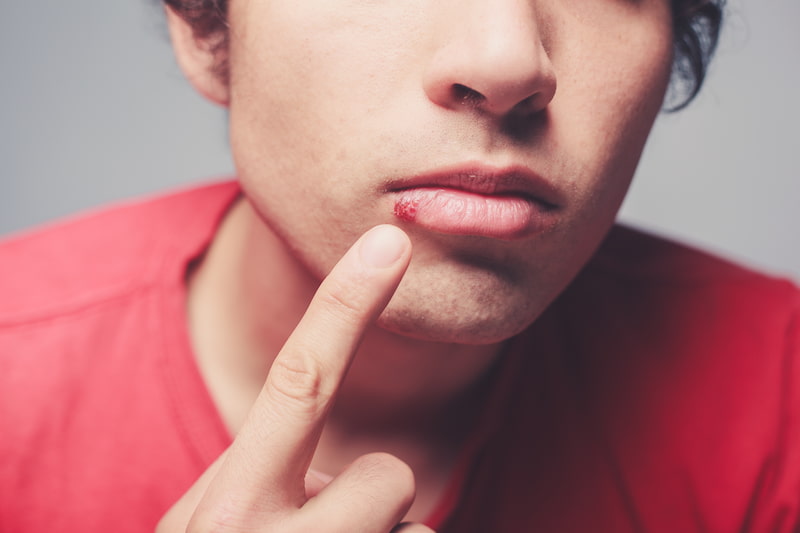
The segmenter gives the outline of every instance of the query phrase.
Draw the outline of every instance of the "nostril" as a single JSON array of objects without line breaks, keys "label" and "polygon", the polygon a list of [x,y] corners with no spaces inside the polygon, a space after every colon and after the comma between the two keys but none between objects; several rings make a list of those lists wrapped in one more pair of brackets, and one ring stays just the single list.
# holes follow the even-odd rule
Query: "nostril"
[{"label": "nostril", "polygon": [[451,88],[453,100],[454,101],[460,104],[472,107],[477,107],[484,102],[485,98],[486,97],[479,92],[464,85],[456,83]]},{"label": "nostril", "polygon": [[526,98],[515,105],[511,112],[513,114],[520,116],[524,116],[533,114],[538,111],[536,100],[537,101],[538,94],[534,94]]}]

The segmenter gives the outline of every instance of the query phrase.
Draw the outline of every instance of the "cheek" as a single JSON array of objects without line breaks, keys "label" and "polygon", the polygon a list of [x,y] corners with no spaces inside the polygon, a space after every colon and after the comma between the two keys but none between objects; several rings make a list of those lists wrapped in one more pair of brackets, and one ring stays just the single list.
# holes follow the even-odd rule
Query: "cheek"
[{"label": "cheek", "polygon": [[570,215],[561,237],[572,245],[559,253],[576,254],[564,262],[581,262],[596,247],[613,222],[630,184],[652,125],[661,108],[671,69],[671,34],[668,23],[656,22],[651,25],[637,26],[618,39],[603,39],[585,31],[587,45],[564,51],[564,75],[559,78],[558,92],[552,104],[552,134],[546,148],[550,153],[570,154],[556,163],[554,175],[559,175],[571,193]]},{"label": "cheek", "polygon": [[[359,154],[370,141],[369,126],[376,109],[395,99],[390,92],[400,86],[386,67],[388,54],[384,52],[399,36],[386,37],[387,32],[365,24],[360,18],[378,26],[382,21],[373,17],[345,17],[338,11],[331,11],[334,2],[291,5],[267,2],[242,2],[241,6],[259,6],[233,13],[231,21],[236,25],[237,35],[231,50],[231,83],[230,134],[233,153],[240,176],[247,180],[260,180],[265,187],[278,191],[284,185],[272,182],[272,174],[294,177],[289,194],[305,187],[304,194],[313,195],[319,186],[342,189],[351,176],[364,174],[364,156]],[[383,41],[376,43],[376,35],[380,35]]]},{"label": "cheek", "polygon": [[[559,84],[560,91],[553,103],[557,108],[553,112],[558,142],[568,144],[570,152],[576,155],[577,168],[574,173],[573,187],[593,196],[592,203],[617,207],[627,189],[654,121],[662,106],[664,95],[669,81],[672,59],[671,31],[667,22],[655,21],[650,25],[643,25],[621,35],[619,39],[590,38],[589,42],[604,44],[582,47],[573,53],[564,82]],[[597,202],[596,194],[607,195],[603,202]]]}]

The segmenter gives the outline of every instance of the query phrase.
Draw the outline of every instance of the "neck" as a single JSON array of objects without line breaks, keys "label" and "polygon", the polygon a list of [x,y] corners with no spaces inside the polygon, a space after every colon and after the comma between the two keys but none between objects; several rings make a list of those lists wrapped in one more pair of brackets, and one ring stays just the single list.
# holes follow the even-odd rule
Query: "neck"
[{"label": "neck", "polygon": [[[232,433],[237,431],[265,379],[272,361],[304,312],[319,283],[294,257],[279,238],[262,222],[246,200],[241,200],[228,213],[204,259],[190,277],[188,303],[190,331],[199,365],[222,416]],[[366,334],[338,396],[331,423],[355,432],[358,426],[402,428],[421,430],[451,413],[456,405],[463,411],[465,397],[472,395],[499,351],[499,345],[472,346],[431,342],[403,337],[373,325]]]},{"label": "neck", "polygon": [[[359,455],[375,451],[387,451],[407,462],[417,475],[417,497],[406,519],[419,521],[427,517],[446,488],[454,462],[484,397],[485,378],[501,347],[497,345],[474,346],[429,342],[398,335],[374,325],[367,331],[339,393],[314,456],[312,468],[334,475]],[[301,265],[272,231],[264,225],[246,200],[239,201],[228,213],[204,258],[189,276],[188,323],[198,366],[222,418],[232,435],[237,433],[266,378],[272,361],[302,316],[320,282]]]}]

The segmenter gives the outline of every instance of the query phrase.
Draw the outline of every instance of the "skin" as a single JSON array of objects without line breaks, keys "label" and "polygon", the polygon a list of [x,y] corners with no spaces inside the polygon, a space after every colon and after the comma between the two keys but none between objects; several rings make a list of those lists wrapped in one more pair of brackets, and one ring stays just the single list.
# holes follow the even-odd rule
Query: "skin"
[{"label": "skin", "polygon": [[[252,530],[317,531],[325,525],[329,531],[389,531],[400,521],[413,500],[414,488],[413,475],[404,464],[387,455],[363,456],[332,481],[307,473],[327,414],[364,330],[386,304],[410,261],[411,246],[406,236],[395,227],[381,226],[370,231],[343,258],[321,287],[305,315],[274,361],[273,367],[246,423],[229,449],[198,481],[161,521],[157,531],[196,530],[218,525],[220,530],[248,531]],[[356,512],[341,505],[341,493],[351,502],[372,502],[367,512]],[[415,526],[408,531],[428,531],[422,526]]]},{"label": "skin", "polygon": [[[388,180],[472,160],[498,165],[522,164],[554,184],[566,197],[556,228],[544,235],[514,243],[432,234],[404,224],[414,243],[415,258],[399,292],[380,320],[383,328],[427,340],[490,343],[509,338],[531,323],[583,265],[609,227],[628,186],[652,120],[660,108],[671,52],[668,6],[663,0],[590,2],[578,1],[433,2],[417,0],[410,2],[305,2],[288,10],[279,2],[233,1],[230,16],[235,33],[231,49],[231,86],[228,92],[232,149],[241,181],[257,211],[315,277],[321,278],[359,235],[374,224],[395,222],[391,199],[382,190]],[[455,83],[469,87],[486,97],[481,106],[464,105],[451,91]],[[525,125],[511,132],[504,125],[511,120]]]},{"label": "skin", "polygon": [[[297,4],[264,0],[234,0],[230,7],[230,83],[225,85],[210,72],[215,60],[207,43],[196,40],[186,22],[167,12],[178,61],[198,91],[230,110],[231,146],[245,196],[227,216],[202,264],[191,276],[188,308],[191,334],[201,371],[236,441],[162,521],[160,532],[222,524],[228,530],[388,532],[404,517],[420,520],[435,502],[448,477],[451,458],[468,428],[470,410],[480,403],[482,377],[507,340],[532,323],[583,266],[613,222],[663,98],[671,63],[671,20],[666,0],[497,0],[380,2],[316,0]],[[558,190],[556,222],[544,231],[512,240],[438,233],[397,218],[387,186],[394,180],[466,162],[530,168]],[[364,240],[347,250],[370,227],[390,223],[366,236],[379,236],[376,254],[363,255]],[[367,454],[378,449],[390,451],[396,456]]]}]

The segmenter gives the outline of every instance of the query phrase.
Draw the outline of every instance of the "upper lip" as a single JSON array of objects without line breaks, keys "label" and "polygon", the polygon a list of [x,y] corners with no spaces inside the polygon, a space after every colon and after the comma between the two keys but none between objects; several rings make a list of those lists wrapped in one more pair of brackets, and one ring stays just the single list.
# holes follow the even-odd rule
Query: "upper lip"
[{"label": "upper lip", "polygon": [[562,195],[556,187],[528,168],[520,165],[496,167],[479,164],[463,164],[440,169],[433,171],[391,181],[386,188],[387,191],[394,192],[408,189],[429,187],[448,188],[486,195],[520,195],[552,208],[563,205]]}]

